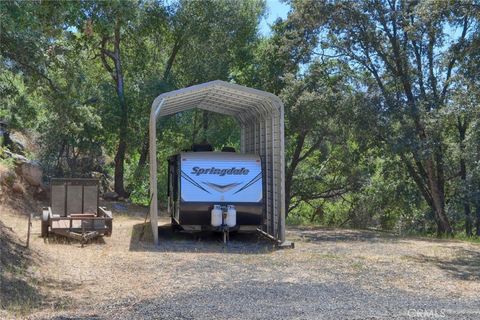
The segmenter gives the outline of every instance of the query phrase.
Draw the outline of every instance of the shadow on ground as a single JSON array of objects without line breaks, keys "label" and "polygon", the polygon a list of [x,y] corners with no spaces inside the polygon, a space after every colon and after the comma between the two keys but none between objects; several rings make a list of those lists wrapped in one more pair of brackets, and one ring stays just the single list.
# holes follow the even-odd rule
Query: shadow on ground
[{"label": "shadow on ground", "polygon": [[274,243],[270,240],[257,233],[230,233],[230,240],[226,246],[223,242],[222,234],[211,232],[195,232],[173,231],[170,224],[159,226],[159,246],[154,246],[153,244],[150,224],[139,223],[133,226],[132,230],[129,251],[151,251],[174,252],[224,253],[264,254],[276,250]]},{"label": "shadow on ground", "polygon": [[31,265],[33,260],[31,251],[25,248],[18,240],[12,230],[8,228],[0,221],[0,309],[3,309],[21,313],[28,310],[39,306],[44,298],[37,288],[31,285],[31,280],[26,271],[29,265]]},{"label": "shadow on ground", "polygon": [[417,236],[402,236],[389,231],[356,229],[345,229],[322,227],[305,227],[297,226],[295,227],[289,227],[287,233],[290,237],[298,239],[305,242],[366,242],[393,241],[397,242],[410,241],[421,241],[431,243],[447,243],[452,241],[452,239],[442,239]]},{"label": "shadow on ground", "polygon": [[42,307],[47,306],[54,309],[63,308],[73,303],[62,296],[57,297],[44,294],[41,289],[44,288],[66,291],[76,287],[72,282],[57,280],[54,274],[39,275],[31,272],[30,267],[35,266],[43,262],[43,257],[36,252],[26,248],[11,229],[4,226],[0,220],[0,309],[6,310],[13,316],[20,317]]},{"label": "shadow on ground", "polygon": [[410,257],[409,258],[415,262],[432,264],[445,271],[450,275],[460,280],[479,281],[480,279],[480,252],[461,248],[456,250],[455,254],[451,257],[441,257],[421,255]]},{"label": "shadow on ground", "polygon": [[[64,236],[51,233],[48,237],[48,238],[43,239],[45,244],[54,245],[68,245],[77,247],[81,247],[81,241],[71,238]],[[94,244],[103,245],[106,243],[103,236],[100,236],[93,239],[87,241],[84,245],[84,246],[88,246],[90,244]]]},{"label": "shadow on ground", "polygon": [[387,233],[381,233],[373,231],[363,230],[351,230],[328,228],[316,228],[290,227],[287,234],[299,239],[300,240],[306,242],[357,242],[366,241],[371,242],[380,241],[388,239],[397,239],[394,235]]},{"label": "shadow on ground", "polygon": [[[131,300],[123,299],[112,302],[115,306],[110,310],[125,309],[118,319],[133,319],[138,318],[157,319],[159,309],[163,318],[168,319],[310,319],[378,319],[390,320],[397,319],[421,319],[421,317],[410,317],[408,310],[424,310],[428,305],[428,310],[445,310],[441,315],[447,319],[478,319],[479,309],[471,306],[477,301],[454,301],[407,293],[394,290],[378,293],[369,291],[347,282],[338,281],[330,283],[319,283],[313,279],[307,282],[294,283],[286,281],[266,281],[252,280],[242,275],[238,275],[239,281],[219,284],[214,282],[173,295],[160,295],[155,298],[149,298],[138,301],[132,305]],[[179,301],[188,301],[188,306],[179,307]],[[230,297],[219,303],[217,297]],[[279,297],[285,298],[279,304]],[[107,311],[114,315],[113,311]]]},{"label": "shadow on ground", "polygon": [[69,316],[71,315],[65,316],[67,315],[60,316],[56,316],[48,319],[53,320],[96,320],[107,319],[107,318],[99,316],[95,314],[91,314],[93,315],[80,315],[82,316],[75,315]]}]

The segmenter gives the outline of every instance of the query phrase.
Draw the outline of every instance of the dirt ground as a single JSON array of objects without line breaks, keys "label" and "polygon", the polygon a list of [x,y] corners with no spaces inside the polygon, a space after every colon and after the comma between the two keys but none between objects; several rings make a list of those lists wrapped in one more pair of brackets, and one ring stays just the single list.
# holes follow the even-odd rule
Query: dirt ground
[{"label": "dirt ground", "polygon": [[[138,241],[143,225],[144,209],[116,204],[108,204],[114,207],[114,229],[112,237],[89,244],[82,248],[79,243],[53,239],[45,242],[39,235],[41,221],[34,219],[31,250],[23,250],[21,262],[8,270],[2,270],[0,300],[0,318],[55,319],[430,319],[480,319],[480,245],[456,241],[446,241],[417,238],[402,238],[375,232],[332,229],[289,228],[287,238],[295,243],[295,249],[278,250],[268,241],[256,235],[233,235],[229,247],[224,247],[218,235],[206,234],[197,235],[172,233],[167,225],[160,227],[161,245],[155,248],[147,239],[151,236],[148,227],[144,241]],[[18,236],[17,242],[26,239],[27,218],[0,206],[0,220]]]}]

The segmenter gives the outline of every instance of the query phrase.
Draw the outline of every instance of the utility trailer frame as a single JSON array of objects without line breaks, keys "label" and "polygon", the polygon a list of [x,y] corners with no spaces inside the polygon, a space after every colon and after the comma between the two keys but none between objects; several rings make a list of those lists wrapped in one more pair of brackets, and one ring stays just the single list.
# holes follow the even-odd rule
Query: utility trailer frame
[{"label": "utility trailer frame", "polygon": [[98,206],[99,200],[99,183],[98,179],[60,179],[56,178],[51,180],[51,199],[49,207],[43,208],[42,217],[41,235],[45,238],[52,234],[60,235],[80,241],[83,245],[90,240],[100,236],[110,236],[112,232],[112,213],[105,208]]}]

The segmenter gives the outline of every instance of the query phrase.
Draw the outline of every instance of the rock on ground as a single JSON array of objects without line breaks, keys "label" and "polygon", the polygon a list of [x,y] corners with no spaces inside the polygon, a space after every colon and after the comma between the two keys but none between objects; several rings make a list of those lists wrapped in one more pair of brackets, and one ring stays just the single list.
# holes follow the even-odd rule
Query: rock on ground
[{"label": "rock on ground", "polygon": [[103,198],[106,200],[110,201],[114,201],[118,199],[119,197],[119,195],[115,192],[106,192],[103,194]]},{"label": "rock on ground", "polygon": [[32,186],[36,186],[34,187],[41,186],[42,184],[42,180],[43,172],[41,168],[39,163],[35,161],[26,161],[21,164],[21,171],[22,177]]}]

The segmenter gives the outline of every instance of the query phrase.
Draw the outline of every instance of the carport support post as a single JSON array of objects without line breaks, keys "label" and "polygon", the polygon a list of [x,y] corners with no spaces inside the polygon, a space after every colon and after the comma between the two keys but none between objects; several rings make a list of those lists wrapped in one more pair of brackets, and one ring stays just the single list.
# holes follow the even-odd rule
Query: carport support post
[{"label": "carport support post", "polygon": [[284,136],[284,105],[280,100],[280,105],[279,109],[280,113],[280,129],[279,127],[280,135],[280,166],[281,176],[280,209],[280,242],[284,244],[286,240],[285,235],[285,224],[286,210],[289,209],[285,207],[286,203],[285,198],[285,165]]},{"label": "carport support post", "polygon": [[149,128],[149,157],[150,179],[150,196],[152,200],[150,206],[150,221],[152,229],[153,240],[155,245],[158,245],[158,205],[157,182],[157,171],[156,130],[156,123],[158,115],[158,111],[162,107],[159,105],[156,109],[154,101],[151,112]]}]

